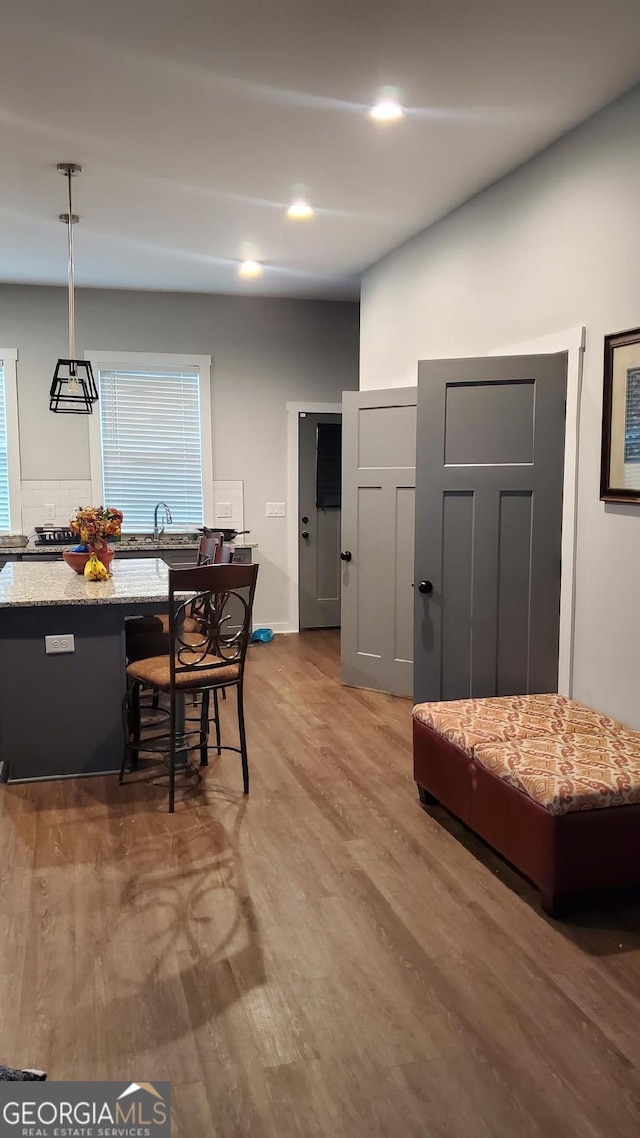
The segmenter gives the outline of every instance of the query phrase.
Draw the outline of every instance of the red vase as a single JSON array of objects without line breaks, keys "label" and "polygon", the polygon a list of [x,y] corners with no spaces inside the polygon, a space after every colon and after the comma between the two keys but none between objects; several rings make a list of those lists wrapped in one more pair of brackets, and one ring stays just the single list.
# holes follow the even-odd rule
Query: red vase
[{"label": "red vase", "polygon": [[98,559],[104,564],[106,568],[110,571],[112,562],[116,552],[105,544],[103,544],[99,549],[90,543],[88,545],[89,554],[94,553]]}]

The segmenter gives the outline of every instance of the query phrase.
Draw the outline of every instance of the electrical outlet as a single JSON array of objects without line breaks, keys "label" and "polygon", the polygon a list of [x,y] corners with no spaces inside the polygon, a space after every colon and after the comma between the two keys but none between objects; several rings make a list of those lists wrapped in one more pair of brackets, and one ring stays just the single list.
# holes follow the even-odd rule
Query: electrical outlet
[{"label": "electrical outlet", "polygon": [[286,515],[285,502],[266,502],[266,517],[285,517]]},{"label": "electrical outlet", "polygon": [[222,518],[228,518],[232,517],[232,502],[217,502],[216,513],[217,517]]},{"label": "electrical outlet", "polygon": [[56,508],[55,503],[46,503],[44,509],[45,507],[46,522],[50,524],[54,524],[56,519]]},{"label": "electrical outlet", "polygon": [[66,654],[75,652],[75,640],[73,634],[65,634],[63,635],[49,635],[45,636],[45,654]]}]

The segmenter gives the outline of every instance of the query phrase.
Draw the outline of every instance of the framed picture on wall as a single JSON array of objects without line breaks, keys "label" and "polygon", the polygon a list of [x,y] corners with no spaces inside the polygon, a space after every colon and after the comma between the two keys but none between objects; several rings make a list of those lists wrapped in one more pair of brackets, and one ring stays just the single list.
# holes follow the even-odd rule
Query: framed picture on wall
[{"label": "framed picture on wall", "polygon": [[601,487],[600,500],[613,502],[640,503],[640,328],[611,335],[605,337]]}]

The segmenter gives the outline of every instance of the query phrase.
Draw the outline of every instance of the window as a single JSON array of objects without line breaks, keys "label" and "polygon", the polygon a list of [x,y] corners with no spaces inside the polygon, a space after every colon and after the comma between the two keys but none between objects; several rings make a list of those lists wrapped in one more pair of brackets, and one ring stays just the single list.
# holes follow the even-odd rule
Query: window
[{"label": "window", "polygon": [[321,509],[341,509],[341,477],[342,461],[341,457],[342,435],[342,423],[318,423],[316,431],[316,506]]},{"label": "window", "polygon": [[173,521],[165,526],[168,531],[190,531],[204,523],[211,512],[212,480],[210,401],[210,362],[208,358],[187,357],[182,363],[177,357],[159,357],[153,360],[135,355],[111,360],[109,353],[86,352],[87,358],[93,358],[98,377],[99,401],[92,417],[92,472],[93,494],[96,504],[115,506],[124,512],[124,530],[128,532],[147,532],[152,528],[155,506],[159,501],[167,502]]},{"label": "window", "polygon": [[6,413],[5,382],[4,364],[3,361],[0,365],[0,532],[10,532],[11,527],[10,506],[8,460],[7,418]]},{"label": "window", "polygon": [[19,533],[22,525],[20,495],[20,468],[16,379],[17,351],[0,350],[0,533]]}]

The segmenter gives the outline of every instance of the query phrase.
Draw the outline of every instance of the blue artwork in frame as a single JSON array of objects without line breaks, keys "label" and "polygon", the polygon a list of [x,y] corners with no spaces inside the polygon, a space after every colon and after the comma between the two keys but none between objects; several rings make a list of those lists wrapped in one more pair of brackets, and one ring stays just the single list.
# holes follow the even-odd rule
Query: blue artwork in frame
[{"label": "blue artwork in frame", "polygon": [[625,463],[640,463],[640,367],[627,369],[625,421],[624,458]]},{"label": "blue artwork in frame", "polygon": [[640,505],[640,328],[605,337],[601,480],[600,499],[610,502],[622,502]]}]

